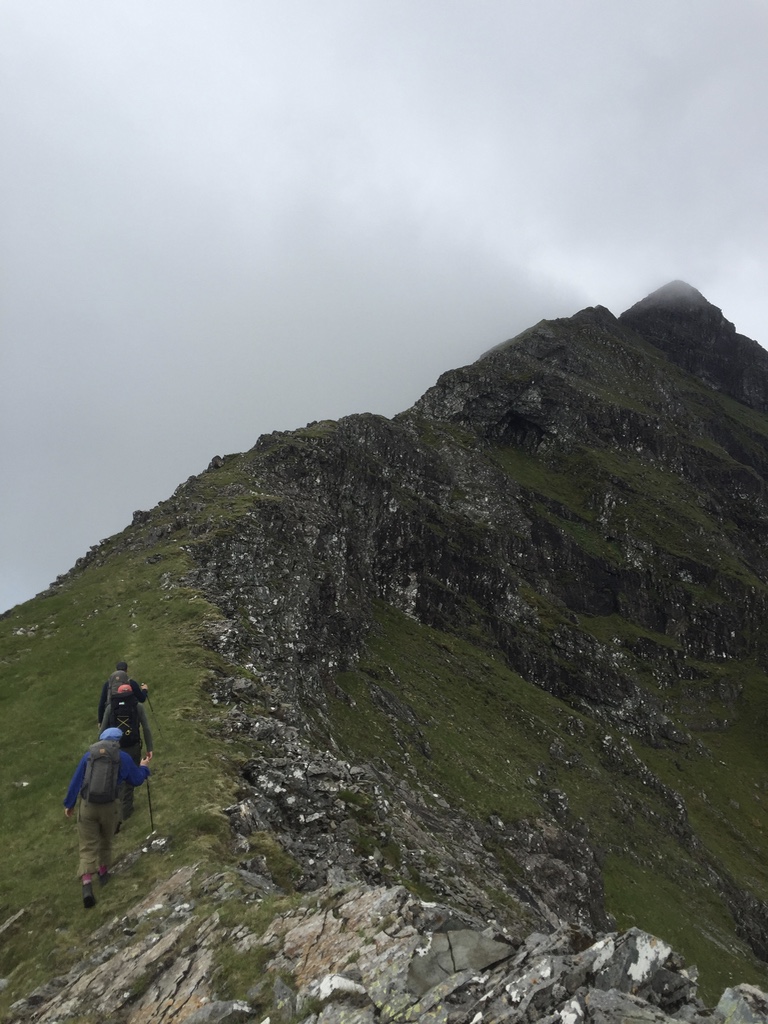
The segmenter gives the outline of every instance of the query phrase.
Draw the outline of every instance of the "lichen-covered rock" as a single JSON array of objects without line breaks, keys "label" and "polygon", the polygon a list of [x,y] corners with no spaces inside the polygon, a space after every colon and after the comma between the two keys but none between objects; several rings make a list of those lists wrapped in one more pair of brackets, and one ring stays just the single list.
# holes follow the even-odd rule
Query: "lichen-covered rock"
[{"label": "lichen-covered rock", "polygon": [[742,984],[732,988],[726,989],[717,1005],[717,1012],[723,1015],[725,1024],[766,1024],[768,1020],[768,996],[765,992],[750,985]]}]

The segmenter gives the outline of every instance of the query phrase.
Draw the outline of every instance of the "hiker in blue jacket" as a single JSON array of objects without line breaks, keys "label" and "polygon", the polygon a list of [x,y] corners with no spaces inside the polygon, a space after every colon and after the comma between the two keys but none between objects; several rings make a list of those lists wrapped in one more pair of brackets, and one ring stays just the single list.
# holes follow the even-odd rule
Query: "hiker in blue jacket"
[{"label": "hiker in blue jacket", "polygon": [[[148,689],[146,684],[140,684],[135,680],[127,677],[128,664],[123,661],[119,661],[116,665],[116,672],[127,673],[123,680],[132,687],[131,688],[139,703],[144,703],[148,695]],[[98,722],[100,726],[104,717],[105,710],[110,698],[110,683],[112,676],[103,684],[98,707]]]},{"label": "hiker in blue jacket", "polygon": [[94,748],[89,748],[81,759],[73,775],[63,802],[66,818],[71,818],[80,795],[77,819],[79,843],[79,874],[82,880],[84,907],[94,907],[96,901],[92,888],[92,876],[97,872],[100,885],[107,884],[112,857],[112,843],[120,817],[120,801],[117,792],[121,783],[127,782],[134,786],[142,785],[150,775],[146,757],[136,766],[129,754],[119,749],[118,745],[122,734],[119,728],[113,727],[102,731],[99,741],[106,741],[105,747],[113,744],[120,760],[111,792],[97,801],[88,800],[89,794],[82,793],[86,776],[86,770]]}]

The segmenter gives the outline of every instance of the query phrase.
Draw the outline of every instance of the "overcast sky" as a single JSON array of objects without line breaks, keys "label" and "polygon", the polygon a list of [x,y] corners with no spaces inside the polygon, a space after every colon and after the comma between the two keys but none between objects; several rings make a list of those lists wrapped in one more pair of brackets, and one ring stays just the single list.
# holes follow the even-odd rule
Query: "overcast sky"
[{"label": "overcast sky", "polygon": [[390,416],[410,406],[446,370],[465,364],[535,322],[601,303],[617,314],[670,279],[682,278],[703,292],[741,332],[768,345],[766,111],[768,92],[768,4],[761,0],[258,0],[0,0],[0,359],[1,436],[0,611],[37,594],[97,542],[129,525],[134,509],[151,508],[216,455],[246,450],[264,433],[366,410]]}]

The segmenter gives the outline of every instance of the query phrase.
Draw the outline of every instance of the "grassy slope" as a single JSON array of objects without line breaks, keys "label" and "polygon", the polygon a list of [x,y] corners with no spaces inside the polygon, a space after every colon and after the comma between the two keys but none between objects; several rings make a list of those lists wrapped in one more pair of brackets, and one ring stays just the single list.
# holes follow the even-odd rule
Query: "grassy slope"
[{"label": "grassy slope", "polygon": [[[622,928],[637,925],[664,938],[700,969],[702,997],[713,1003],[726,986],[744,980],[766,988],[768,971],[735,935],[734,923],[720,897],[703,882],[688,851],[664,834],[658,825],[669,817],[669,807],[649,792],[640,778],[618,776],[605,768],[599,755],[603,729],[545,692],[525,682],[486,649],[424,627],[388,607],[379,606],[379,622],[358,669],[339,678],[342,688],[356,701],[353,708],[344,700],[333,701],[331,711],[337,738],[345,749],[364,758],[383,757],[393,771],[413,765],[425,790],[442,793],[449,802],[484,820],[492,812],[509,821],[541,815],[545,789],[557,788],[567,793],[573,814],[589,822],[593,843],[608,852],[605,866],[607,907]],[[726,823],[718,802],[724,783],[717,762],[702,760],[688,768],[688,786],[678,788],[692,799],[699,786],[710,786],[712,829],[702,828],[702,837],[744,883],[752,883],[756,892],[766,892],[768,880],[760,860],[750,858],[748,871],[738,844],[732,842],[733,813]],[[432,749],[429,760],[422,755],[414,732],[388,719],[370,698],[370,682],[388,689],[416,712],[418,728]],[[663,775],[677,775],[668,752],[649,751],[636,744],[636,752]],[[727,785],[740,795],[754,786],[751,764],[740,763],[740,778],[730,777]],[[564,741],[564,752],[554,759],[548,753],[554,740]],[[638,816],[628,821],[618,797],[630,804]],[[536,778],[539,766],[546,767],[546,783]],[[696,829],[703,823],[692,813]]]},{"label": "grassy slope", "polygon": [[[19,605],[0,625],[0,711],[4,737],[0,771],[2,802],[3,871],[0,875],[0,924],[24,907],[24,917],[4,936],[0,951],[0,977],[10,977],[11,987],[0,995],[0,1010],[42,980],[65,969],[93,929],[128,907],[151,882],[184,862],[220,863],[225,854],[228,824],[221,810],[231,799],[233,773],[221,746],[209,733],[214,711],[201,685],[216,665],[216,657],[199,645],[200,630],[214,612],[197,593],[180,588],[166,589],[164,574],[183,566],[169,548],[163,561],[150,566],[141,554],[119,554],[102,566],[92,566],[67,583],[58,594]],[[156,749],[150,790],[155,827],[160,835],[173,837],[170,854],[144,857],[126,874],[117,874],[92,914],[83,912],[77,876],[77,826],[64,818],[62,801],[79,756],[97,736],[96,711],[102,682],[120,658],[128,660],[132,676],[149,684],[152,709],[148,709]],[[149,803],[145,790],[138,790],[135,813],[115,842],[118,857],[137,847],[150,832]]]}]

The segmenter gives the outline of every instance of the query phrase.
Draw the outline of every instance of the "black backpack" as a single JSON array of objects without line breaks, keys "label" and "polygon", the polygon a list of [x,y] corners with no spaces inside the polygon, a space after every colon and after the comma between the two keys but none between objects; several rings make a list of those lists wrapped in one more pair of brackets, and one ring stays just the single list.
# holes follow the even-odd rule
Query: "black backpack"
[{"label": "black backpack", "polygon": [[110,803],[117,799],[120,756],[119,746],[116,741],[100,740],[89,747],[89,757],[86,765],[84,779],[80,794],[82,799],[89,803],[100,804]]},{"label": "black backpack", "polygon": [[[125,672],[114,672],[110,678],[111,726],[120,728],[123,735],[120,741],[120,747],[132,747],[140,743],[138,701]],[[114,679],[123,676],[124,680]]]}]

